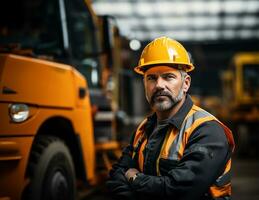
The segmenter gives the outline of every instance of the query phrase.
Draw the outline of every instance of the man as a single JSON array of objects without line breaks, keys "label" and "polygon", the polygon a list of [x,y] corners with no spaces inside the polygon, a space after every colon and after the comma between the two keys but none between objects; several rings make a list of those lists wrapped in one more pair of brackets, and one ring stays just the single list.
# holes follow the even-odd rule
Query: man
[{"label": "man", "polygon": [[118,163],[114,165],[110,173],[110,178],[107,182],[108,188],[115,198],[122,199],[145,199],[200,200],[215,199],[219,200],[230,199],[231,195],[230,170],[231,166],[231,155],[234,149],[234,141],[231,131],[221,122],[212,115],[204,110],[194,105],[190,97],[187,93],[191,83],[191,77],[186,73],[194,69],[187,52],[183,46],[178,42],[166,37],[162,37],[156,39],[147,45],[142,52],[139,64],[135,69],[136,72],[144,76],[144,84],[146,97],[154,113],[142,122],[133,136],[129,145],[123,152],[123,154]]}]

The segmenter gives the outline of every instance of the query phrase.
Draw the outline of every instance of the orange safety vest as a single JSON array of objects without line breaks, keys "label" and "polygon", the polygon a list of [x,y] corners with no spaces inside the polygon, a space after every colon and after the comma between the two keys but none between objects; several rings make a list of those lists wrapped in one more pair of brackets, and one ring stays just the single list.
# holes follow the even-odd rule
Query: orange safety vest
[{"label": "orange safety vest", "polygon": [[[195,129],[203,123],[214,120],[218,122],[223,128],[228,140],[230,146],[233,153],[235,146],[233,136],[231,130],[221,122],[215,117],[206,111],[195,105],[193,105],[191,109],[185,118],[179,131],[177,128],[172,128],[167,131],[160,153],[156,162],[156,170],[158,175],[160,175],[159,162],[160,158],[168,159],[173,160],[179,161],[182,157],[187,143],[189,138]],[[231,158],[229,158],[224,171],[222,175],[217,178],[214,184],[210,186],[210,193],[213,198],[223,197],[231,195],[231,185],[230,181],[225,182],[226,178],[228,181],[229,174],[231,167]],[[144,133],[144,130],[147,119],[145,119],[140,125],[137,130],[135,135],[133,144],[134,150],[132,156],[134,159],[136,152],[143,152],[147,143],[147,139]],[[143,153],[138,153],[138,163],[140,169],[143,173],[144,157]]]}]

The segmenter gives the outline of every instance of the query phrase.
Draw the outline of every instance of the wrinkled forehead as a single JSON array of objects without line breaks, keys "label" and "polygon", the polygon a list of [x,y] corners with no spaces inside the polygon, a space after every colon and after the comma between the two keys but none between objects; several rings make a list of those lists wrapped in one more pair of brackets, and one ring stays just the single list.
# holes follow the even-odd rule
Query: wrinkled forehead
[{"label": "wrinkled forehead", "polygon": [[144,76],[146,76],[152,74],[156,74],[160,75],[158,74],[171,73],[179,73],[179,70],[175,68],[167,66],[156,66],[152,67],[145,71]]}]

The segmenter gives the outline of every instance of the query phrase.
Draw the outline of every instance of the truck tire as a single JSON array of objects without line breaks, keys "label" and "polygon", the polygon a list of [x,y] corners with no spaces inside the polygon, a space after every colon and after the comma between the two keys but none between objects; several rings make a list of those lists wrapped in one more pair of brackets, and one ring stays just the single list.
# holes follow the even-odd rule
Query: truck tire
[{"label": "truck tire", "polygon": [[76,196],[75,173],[72,158],[69,151],[68,147],[59,138],[51,136],[41,136],[36,138],[36,140],[32,147],[32,151],[30,157],[29,164],[28,173],[30,177],[30,182],[27,191],[26,199],[33,200],[75,200]]}]

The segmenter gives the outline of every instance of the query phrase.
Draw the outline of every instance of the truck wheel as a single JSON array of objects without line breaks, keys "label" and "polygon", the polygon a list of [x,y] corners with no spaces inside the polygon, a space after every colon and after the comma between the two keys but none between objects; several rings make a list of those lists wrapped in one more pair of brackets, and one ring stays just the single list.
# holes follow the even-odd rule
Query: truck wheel
[{"label": "truck wheel", "polygon": [[72,200],[76,199],[75,173],[71,155],[67,147],[59,138],[51,136],[41,136],[37,138],[36,137],[36,141],[33,145],[29,163],[29,169],[28,173],[30,177],[30,182],[27,191],[26,199],[35,200]]}]

